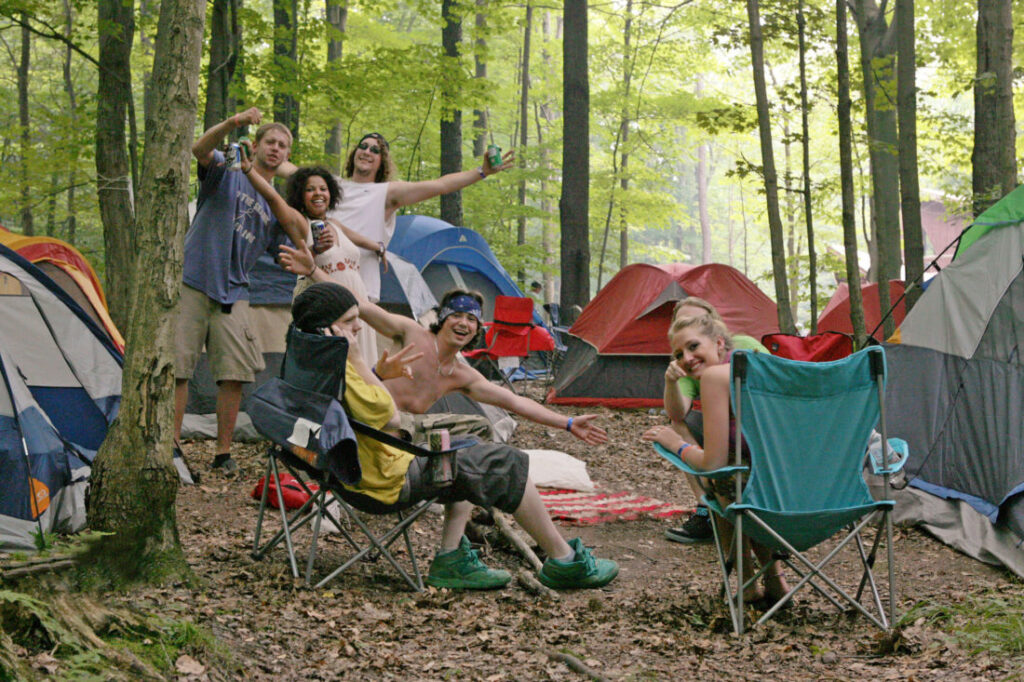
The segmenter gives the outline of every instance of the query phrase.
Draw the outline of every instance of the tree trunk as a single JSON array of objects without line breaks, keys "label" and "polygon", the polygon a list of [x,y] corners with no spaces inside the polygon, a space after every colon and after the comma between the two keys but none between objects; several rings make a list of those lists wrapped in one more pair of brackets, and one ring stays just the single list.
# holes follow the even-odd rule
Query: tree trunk
[{"label": "tree trunk", "polygon": [[111,317],[119,329],[127,329],[131,300],[130,295],[135,251],[135,223],[133,189],[125,137],[125,122],[130,96],[130,55],[134,34],[134,3],[121,0],[100,0],[98,5],[99,33],[99,73],[98,77],[95,150],[98,186],[97,191],[101,219],[104,229],[105,261],[105,283]]},{"label": "tree trunk", "polygon": [[[236,106],[230,91],[237,62],[239,39],[237,31],[237,17],[233,17],[232,0],[213,0],[211,15],[209,58],[203,129],[208,129],[219,123],[235,112]],[[237,140],[237,133],[233,133],[233,138]]]},{"label": "tree trunk", "polygon": [[810,334],[817,334],[817,268],[812,211],[809,149],[810,145],[809,132],[809,108],[806,72],[806,22],[804,14],[804,2],[800,0],[798,7],[798,26],[800,74],[801,117],[802,131],[803,191],[805,221],[806,225],[808,256],[808,273],[810,305]]},{"label": "tree trunk", "polygon": [[1016,186],[1015,135],[1012,83],[1013,22],[1011,0],[978,0],[978,16],[976,32],[977,48],[977,74],[974,87],[975,123],[972,162],[973,212],[977,216]]},{"label": "tree trunk", "polygon": [[[554,287],[554,278],[552,274],[555,263],[554,226],[550,217],[554,210],[548,198],[547,178],[550,171],[550,162],[549,153],[544,141],[541,120],[549,123],[554,120],[554,115],[547,102],[537,107],[536,103],[537,110],[537,146],[540,151],[539,165],[544,171],[540,185],[540,206],[542,214],[542,245],[544,270],[543,274],[544,296],[545,301],[556,301]],[[543,40],[542,58],[546,74],[550,68],[551,57],[547,48],[550,32],[550,11],[544,11],[541,24]]]},{"label": "tree trunk", "polygon": [[566,0],[564,9],[563,68],[563,141],[562,186],[559,204],[561,232],[561,305],[571,323],[574,319],[571,308],[575,305],[583,308],[590,300],[589,204],[589,108],[587,0]]},{"label": "tree trunk", "polygon": [[632,42],[632,18],[633,0],[627,0],[625,7],[624,38],[623,47],[623,96],[621,125],[621,160],[619,170],[619,184],[622,191],[619,203],[619,216],[620,220],[619,237],[619,270],[627,266],[629,261],[628,209],[626,199],[630,183],[628,171],[629,161],[629,128],[631,120],[629,109],[629,100],[631,92],[631,84],[632,68],[634,63],[631,46]]},{"label": "tree trunk", "polygon": [[780,331],[791,334],[796,332],[789,300],[783,231],[779,209],[777,176],[775,168],[771,128],[764,70],[763,43],[759,14],[758,0],[747,0],[753,75],[757,108],[768,219],[772,250],[773,276],[775,287]]},{"label": "tree trunk", "polygon": [[99,555],[131,577],[156,580],[188,571],[178,541],[174,503],[179,482],[171,457],[174,377],[173,346],[183,258],[183,239],[187,224],[190,154],[197,111],[197,92],[205,8],[203,0],[162,0],[160,11],[152,76],[154,87],[154,117],[145,121],[146,140],[140,188],[137,266],[148,277],[135,279],[132,293],[136,303],[126,335],[127,343],[120,413],[96,456],[91,476],[89,524],[93,530],[114,532]]},{"label": "tree trunk", "polygon": [[31,49],[31,34],[28,27],[28,16],[22,13],[20,59],[17,70],[17,82],[20,138],[20,191],[21,197],[20,218],[22,233],[26,235],[34,235],[34,229],[32,208],[31,171],[30,165],[31,147],[29,104],[29,76]]},{"label": "tree trunk", "polygon": [[708,146],[706,142],[702,142],[697,148],[697,159],[695,175],[696,180],[698,212],[701,235],[702,254],[701,263],[712,263],[711,238],[711,228],[708,207],[708,200],[707,193],[708,187],[707,158]]},{"label": "tree trunk", "polygon": [[864,311],[860,283],[860,270],[858,258],[853,169],[850,83],[846,13],[846,0],[836,0],[836,32],[837,36],[836,55],[837,60],[838,118],[843,229],[846,271],[849,294],[851,321],[857,348],[863,347],[866,342]]},{"label": "tree trunk", "polygon": [[[70,0],[63,0],[63,5],[65,20],[65,36],[67,40],[63,65],[63,75],[65,91],[68,98],[70,128],[73,132],[78,130],[76,92],[72,77],[71,68],[73,25],[74,16]],[[66,217],[64,233],[64,237],[68,243],[74,245],[76,237],[75,188],[77,182],[78,144],[72,144],[68,175],[68,188],[66,196]]]},{"label": "tree trunk", "polygon": [[[442,0],[442,46],[445,54],[446,74],[442,85],[440,135],[441,150],[440,155],[441,175],[462,171],[462,117],[461,106],[459,102],[461,73],[459,44],[462,39],[461,17],[458,13],[457,0]],[[464,224],[461,190],[442,195],[440,199],[441,219],[459,227]]]},{"label": "tree trunk", "polygon": [[299,138],[299,103],[292,93],[292,85],[301,75],[297,66],[298,0],[273,0],[273,11],[275,28],[273,45],[276,83],[273,99],[274,120],[287,126],[292,133],[294,150]]},{"label": "tree trunk", "polygon": [[[525,21],[523,43],[523,56],[521,66],[521,84],[519,120],[520,138],[519,142],[520,150],[518,161],[518,166],[525,170],[526,166],[526,156],[525,152],[528,142],[528,112],[530,77],[530,61],[533,9],[530,0],[526,0]],[[519,181],[518,194],[519,205],[524,210],[517,220],[517,237],[516,244],[521,247],[526,244],[526,234],[527,220],[525,214],[525,208],[527,204],[527,185],[525,176]],[[516,275],[521,289],[526,290],[526,272],[521,268]]]},{"label": "tree trunk", "polygon": [[[341,71],[341,62],[343,51],[343,37],[346,32],[348,5],[348,0],[326,0],[326,15],[328,23],[331,27],[329,35],[327,58],[328,72],[337,73]],[[328,130],[328,134],[325,144],[325,157],[328,167],[336,173],[340,173],[341,165],[343,127],[339,116],[334,116]]]},{"label": "tree trunk", "polygon": [[916,125],[916,67],[914,27],[914,0],[897,0],[895,21],[897,26],[898,56],[897,66],[899,137],[899,166],[904,247],[905,280],[907,285],[905,301],[906,311],[910,311],[920,295],[919,287],[924,265],[924,253],[918,175]]},{"label": "tree trunk", "polygon": [[[477,11],[475,15],[475,26],[476,30],[474,62],[475,71],[474,76],[480,83],[485,83],[487,76],[487,62],[484,57],[487,47],[486,31],[487,25],[486,21],[487,16],[484,11],[487,7],[488,0],[476,0]],[[473,146],[473,158],[479,158],[483,156],[486,150],[487,142],[487,109],[474,109],[474,116],[473,127],[474,131]]]},{"label": "tree trunk", "polygon": [[[895,55],[895,32],[892,26],[887,26],[883,5],[879,7],[874,0],[851,0],[858,26],[861,45],[861,66],[865,92],[865,104],[871,164],[872,195],[877,254],[877,276],[880,306],[883,313],[889,310],[891,303],[889,293],[888,280],[899,277],[901,259],[899,209],[898,135],[896,122],[894,69]],[[887,338],[896,330],[892,316],[888,316],[883,324],[884,334]]]}]

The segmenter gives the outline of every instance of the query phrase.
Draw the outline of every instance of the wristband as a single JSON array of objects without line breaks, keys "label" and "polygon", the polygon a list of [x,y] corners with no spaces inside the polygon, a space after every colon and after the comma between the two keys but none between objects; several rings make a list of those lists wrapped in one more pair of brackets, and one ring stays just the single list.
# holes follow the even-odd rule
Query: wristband
[{"label": "wristband", "polygon": [[694,446],[690,444],[684,441],[675,454],[682,460],[682,453],[687,449]]},{"label": "wristband", "polygon": [[478,167],[477,171],[479,174],[481,179],[485,179],[487,177],[486,174],[483,169],[481,165],[480,167]]},{"label": "wristband", "polygon": [[378,257],[383,257],[386,251],[386,247],[384,243],[382,241],[378,241],[377,243],[379,248],[378,249],[377,253]]},{"label": "wristband", "polygon": [[371,369],[372,374],[378,379],[382,381],[383,381],[382,377],[379,375],[376,369],[376,366],[372,366]]},{"label": "wristband", "polygon": [[565,430],[571,433],[574,419],[573,417],[569,417],[567,423],[565,427]]}]

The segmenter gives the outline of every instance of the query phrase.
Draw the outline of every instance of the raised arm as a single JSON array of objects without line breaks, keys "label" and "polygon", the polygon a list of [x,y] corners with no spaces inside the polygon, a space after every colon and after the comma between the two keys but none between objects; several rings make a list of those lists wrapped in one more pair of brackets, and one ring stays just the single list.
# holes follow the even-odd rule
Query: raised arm
[{"label": "raised arm", "polygon": [[502,156],[502,165],[493,168],[485,155],[482,166],[478,168],[448,174],[436,179],[414,182],[407,182],[401,181],[388,183],[387,207],[392,210],[402,206],[414,204],[440,195],[458,191],[484,178],[512,167],[514,160],[514,151],[509,151]]},{"label": "raised arm", "polygon": [[674,424],[682,423],[692,406],[692,398],[684,394],[679,385],[679,380],[686,376],[676,361],[672,359],[665,373],[664,406],[670,421]]},{"label": "raised arm", "polygon": [[[416,321],[387,311],[365,298],[361,298],[359,293],[353,292],[358,301],[360,317],[378,332],[387,337],[405,339],[410,331],[422,329]],[[322,270],[316,267],[313,256],[307,245],[303,241],[297,249],[282,245],[279,251],[279,260],[282,267],[295,274],[308,277],[315,281],[330,281],[330,277]]]},{"label": "raised arm", "polygon": [[213,153],[215,149],[224,139],[230,133],[240,127],[248,125],[258,125],[261,120],[260,111],[255,106],[245,111],[238,113],[205,131],[194,143],[192,147],[192,152],[199,164],[205,167],[213,160]]},{"label": "raised arm", "polygon": [[289,205],[264,176],[255,169],[251,161],[251,150],[243,142],[243,147],[246,151],[242,167],[243,172],[250,183],[268,203],[274,215],[293,243],[298,244],[304,243],[307,238],[309,231],[308,221],[302,214]]},{"label": "raised arm", "polygon": [[532,400],[516,394],[508,389],[490,382],[474,369],[476,377],[462,390],[470,397],[480,402],[496,405],[539,424],[567,430],[575,437],[594,446],[608,441],[607,433],[593,422],[598,416],[592,414],[569,417],[555,412]]},{"label": "raised arm", "polygon": [[379,256],[383,256],[384,250],[383,245],[372,240],[367,236],[349,228],[336,220],[328,219],[328,221],[339,228],[345,236],[357,246],[377,254]]}]

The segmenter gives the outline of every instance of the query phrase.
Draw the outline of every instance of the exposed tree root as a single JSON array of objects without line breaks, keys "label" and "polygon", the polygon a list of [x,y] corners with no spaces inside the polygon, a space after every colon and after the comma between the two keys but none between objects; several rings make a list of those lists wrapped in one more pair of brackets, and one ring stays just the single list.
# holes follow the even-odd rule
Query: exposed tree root
[{"label": "exposed tree root", "polygon": [[602,675],[585,664],[576,657],[570,654],[556,651],[544,650],[543,653],[553,660],[561,662],[568,666],[573,671],[586,676],[595,682],[609,682],[609,678]]}]

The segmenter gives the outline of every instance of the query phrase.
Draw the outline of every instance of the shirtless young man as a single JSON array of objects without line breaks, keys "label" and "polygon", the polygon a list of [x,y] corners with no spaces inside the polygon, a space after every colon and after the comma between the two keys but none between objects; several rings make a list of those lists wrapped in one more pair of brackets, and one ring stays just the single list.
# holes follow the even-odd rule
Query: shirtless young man
[{"label": "shirtless young man", "polygon": [[[422,357],[410,363],[413,378],[399,377],[384,382],[399,409],[407,414],[402,416],[402,427],[416,443],[422,440],[420,433],[425,426],[415,416],[424,414],[443,394],[461,392],[477,401],[494,405],[543,425],[565,429],[587,444],[596,445],[607,441],[607,433],[593,421],[598,417],[592,414],[567,417],[489,381],[482,374],[458,358],[459,353],[475,339],[481,328],[482,300],[478,294],[458,290],[446,294],[442,299],[437,323],[427,330],[410,318],[390,313],[368,301],[359,301],[359,316],[381,334],[394,340],[401,346],[413,346],[412,353],[422,353]],[[305,245],[299,250],[281,246],[280,263],[292,272],[326,282],[327,275],[314,266],[312,255]],[[425,428],[439,428],[438,424],[432,423]]]}]

